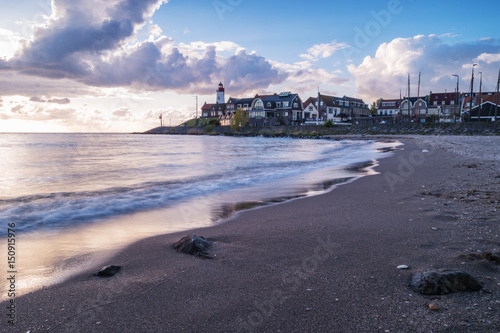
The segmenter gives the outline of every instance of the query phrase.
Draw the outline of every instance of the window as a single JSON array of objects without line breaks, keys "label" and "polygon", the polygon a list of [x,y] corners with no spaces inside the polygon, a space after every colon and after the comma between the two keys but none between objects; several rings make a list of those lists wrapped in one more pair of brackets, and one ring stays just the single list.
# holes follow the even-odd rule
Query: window
[{"label": "window", "polygon": [[[258,99],[254,104],[253,109],[258,110],[263,110],[264,108],[264,106],[262,100]],[[248,104],[245,104],[246,107],[248,107]]]},{"label": "window", "polygon": [[289,113],[290,112],[283,112],[283,116],[286,117],[288,117]]},{"label": "window", "polygon": [[437,101],[434,101],[433,105],[436,106],[437,105]]},{"label": "window", "polygon": [[454,105],[454,101],[450,101],[450,105]]},{"label": "window", "polygon": [[269,108],[271,107],[271,103],[269,101],[267,104],[268,109]]},{"label": "window", "polygon": [[293,102],[293,107],[296,108],[298,108],[298,104],[296,101],[294,104]]},{"label": "window", "polygon": [[281,106],[281,102],[277,102],[276,105],[277,108],[280,108]]},{"label": "window", "polygon": [[283,102],[283,107],[289,107],[289,103],[290,102],[287,101]]},{"label": "window", "polygon": [[309,111],[313,111],[313,106],[309,106]]},{"label": "window", "polygon": [[243,105],[239,104],[237,105],[238,109],[241,109],[243,107],[241,106]]}]

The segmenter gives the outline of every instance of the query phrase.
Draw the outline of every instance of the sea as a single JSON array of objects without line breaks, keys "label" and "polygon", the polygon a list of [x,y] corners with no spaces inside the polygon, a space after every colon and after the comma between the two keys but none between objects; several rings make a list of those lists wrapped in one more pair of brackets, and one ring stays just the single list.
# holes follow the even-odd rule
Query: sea
[{"label": "sea", "polygon": [[[375,173],[373,169],[379,159],[386,157],[399,146],[399,142],[378,142],[367,140],[310,140],[287,138],[108,134],[17,134],[2,133],[0,137],[0,239],[4,253],[0,268],[4,272],[15,270],[19,276],[17,283],[18,291],[22,294],[59,282],[107,262],[116,252],[135,241],[153,236],[215,225],[241,211],[324,193],[343,183]],[[14,266],[7,256],[7,240],[15,238]],[[7,284],[0,284],[0,299],[5,299]]]}]

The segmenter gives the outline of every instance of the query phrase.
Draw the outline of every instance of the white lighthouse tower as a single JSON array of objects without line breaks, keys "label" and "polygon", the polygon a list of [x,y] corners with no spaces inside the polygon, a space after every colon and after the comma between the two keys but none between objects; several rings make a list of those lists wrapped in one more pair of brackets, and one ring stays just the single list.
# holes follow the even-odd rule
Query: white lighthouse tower
[{"label": "white lighthouse tower", "polygon": [[224,94],[225,90],[223,85],[222,82],[220,82],[218,87],[217,94],[217,99],[216,103],[219,104],[224,104],[225,102],[225,98]]}]

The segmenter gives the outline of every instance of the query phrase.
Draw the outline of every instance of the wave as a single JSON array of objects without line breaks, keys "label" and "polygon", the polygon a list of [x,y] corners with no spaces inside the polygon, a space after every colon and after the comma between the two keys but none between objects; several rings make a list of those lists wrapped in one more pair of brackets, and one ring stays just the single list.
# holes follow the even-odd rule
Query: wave
[{"label": "wave", "polygon": [[[316,143],[316,151],[311,152],[307,145],[298,148],[287,142],[274,141],[295,148],[293,156],[280,157],[281,152],[276,153],[276,149],[267,156],[261,154],[252,159],[247,158],[240,160],[234,158],[222,160],[216,157],[207,160],[206,164],[200,164],[185,171],[178,163],[161,164],[135,169],[127,176],[147,179],[152,177],[142,177],[142,173],[150,173],[154,176],[167,172],[176,173],[177,178],[158,181],[148,181],[131,185],[110,187],[96,190],[43,193],[0,199],[0,222],[16,222],[16,230],[23,231],[38,230],[46,228],[54,229],[70,227],[80,223],[87,223],[113,216],[176,205],[184,200],[190,200],[226,191],[295,178],[303,176],[313,171],[370,160],[377,154],[368,142],[351,141],[341,142],[328,142],[324,147]],[[255,143],[255,150],[266,150]],[[240,156],[241,152],[234,149],[233,153]],[[121,171],[132,170],[124,166]],[[79,177],[75,175],[71,180],[76,181]],[[171,156],[177,153],[164,153]],[[199,168],[198,174],[195,168]]]}]

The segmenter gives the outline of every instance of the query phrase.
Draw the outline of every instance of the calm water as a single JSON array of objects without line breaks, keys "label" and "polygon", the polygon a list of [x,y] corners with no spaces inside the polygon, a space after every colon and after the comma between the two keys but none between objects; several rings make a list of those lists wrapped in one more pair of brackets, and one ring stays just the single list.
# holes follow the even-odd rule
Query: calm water
[{"label": "calm water", "polygon": [[250,207],[259,203],[319,193],[325,189],[325,184],[361,176],[361,171],[346,167],[374,161],[384,156],[381,148],[395,147],[398,143],[379,143],[368,141],[343,141],[183,136],[155,136],[116,134],[0,134],[1,169],[0,190],[0,232],[5,241],[8,223],[15,222],[18,242],[19,264],[25,278],[19,284],[27,290],[58,281],[107,259],[120,248],[138,239],[154,235],[211,225],[239,207]]}]

